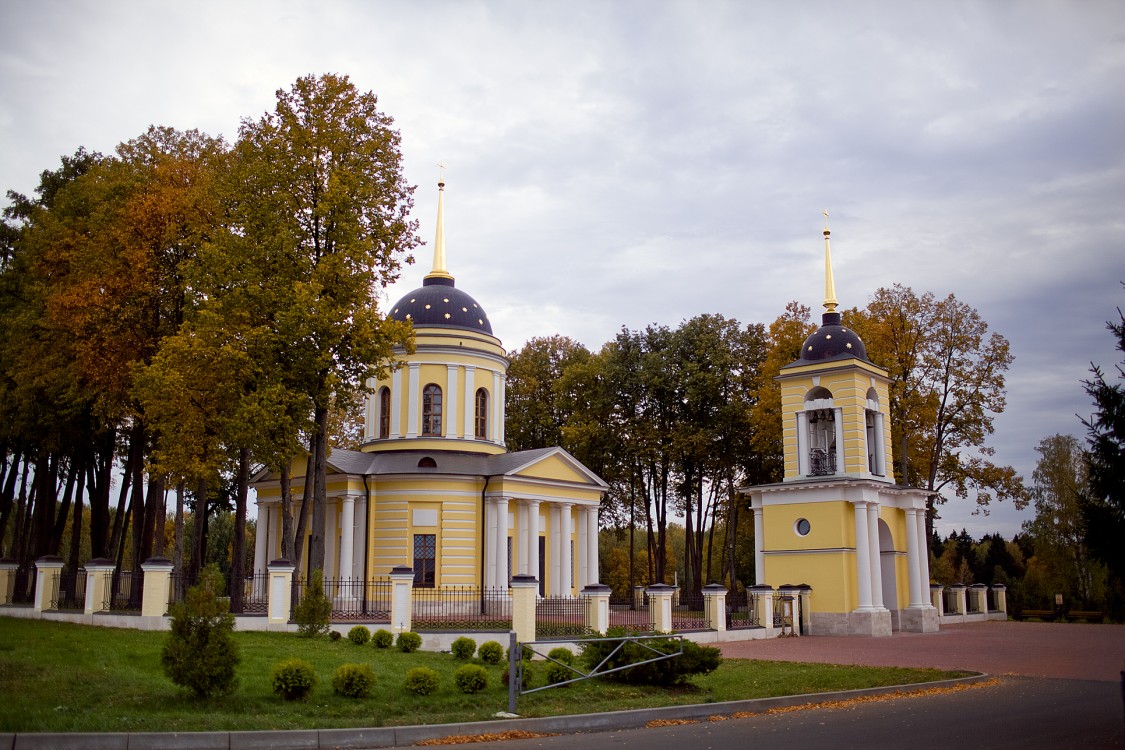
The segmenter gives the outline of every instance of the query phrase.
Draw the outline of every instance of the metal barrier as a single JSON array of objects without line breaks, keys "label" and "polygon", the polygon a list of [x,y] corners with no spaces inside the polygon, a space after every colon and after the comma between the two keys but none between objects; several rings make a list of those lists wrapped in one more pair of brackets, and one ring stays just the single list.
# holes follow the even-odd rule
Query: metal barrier
[{"label": "metal barrier", "polygon": [[85,570],[79,570],[75,572],[60,572],[53,575],[51,582],[51,596],[49,608],[56,611],[67,610],[74,610],[83,611],[85,607],[85,597],[87,581],[87,575]]},{"label": "metal barrier", "polygon": [[586,624],[586,602],[582,597],[558,596],[539,599],[536,604],[536,637],[549,638],[561,638],[585,635],[593,632]]},{"label": "metal barrier", "polygon": [[674,604],[671,613],[671,628],[675,631],[708,630],[704,608],[704,596],[700,594],[680,594],[678,605]]},{"label": "metal barrier", "polygon": [[412,625],[414,630],[511,630],[512,624],[511,596],[506,588],[482,588],[473,586],[429,588],[415,588],[412,592]]},{"label": "metal barrier", "polygon": [[609,614],[608,623],[610,627],[622,627],[631,632],[652,632],[652,626],[648,605],[648,598],[646,593],[639,605],[633,597],[625,598],[611,597],[609,603]]}]

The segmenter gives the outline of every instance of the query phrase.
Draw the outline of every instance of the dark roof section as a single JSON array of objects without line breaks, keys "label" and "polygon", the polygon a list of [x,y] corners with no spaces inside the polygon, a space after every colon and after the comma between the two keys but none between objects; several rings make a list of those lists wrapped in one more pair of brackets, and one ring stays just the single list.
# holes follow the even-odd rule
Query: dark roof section
[{"label": "dark roof section", "polygon": [[[583,466],[561,448],[553,447],[493,455],[445,450],[419,450],[385,451],[370,453],[339,449],[333,449],[328,457],[329,473],[340,473],[356,475],[371,475],[432,473],[446,475],[456,475],[499,476],[507,474],[557,451],[571,458],[579,466]],[[435,462],[432,467],[419,463],[428,458]],[[604,485],[601,479],[590,473],[593,482]]]},{"label": "dark roof section", "polygon": [[491,325],[482,307],[468,294],[456,288],[453,278],[429,277],[424,279],[423,286],[408,293],[391,308],[390,318],[399,321],[411,321],[415,327],[444,327],[464,329],[493,335]]},{"label": "dark roof section", "polygon": [[802,346],[800,359],[791,365],[805,364],[811,362],[829,361],[852,358],[868,361],[865,345],[855,332],[841,325],[841,315],[837,312],[827,312],[823,314],[821,327],[807,338]]}]

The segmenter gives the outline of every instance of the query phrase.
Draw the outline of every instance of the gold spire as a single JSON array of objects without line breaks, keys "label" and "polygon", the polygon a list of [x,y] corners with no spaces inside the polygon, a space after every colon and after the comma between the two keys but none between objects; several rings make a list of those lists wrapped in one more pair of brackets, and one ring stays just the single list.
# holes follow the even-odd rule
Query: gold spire
[{"label": "gold spire", "polygon": [[454,279],[446,268],[444,230],[444,212],[443,208],[444,178],[445,164],[439,161],[439,180],[438,184],[439,190],[437,214],[437,222],[434,246],[434,257],[432,271],[424,278],[439,278]]},{"label": "gold spire", "polygon": [[829,239],[830,235],[830,231],[828,227],[828,211],[824,210],[825,223],[825,227],[823,231],[825,244],[825,292],[824,307],[828,313],[834,313],[838,303],[835,294],[834,281],[831,260],[830,244]]}]

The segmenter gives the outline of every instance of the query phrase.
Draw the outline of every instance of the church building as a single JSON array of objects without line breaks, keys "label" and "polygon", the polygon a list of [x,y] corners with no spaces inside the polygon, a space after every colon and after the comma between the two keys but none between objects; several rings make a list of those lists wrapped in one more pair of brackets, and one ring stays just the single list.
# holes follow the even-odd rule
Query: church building
[{"label": "church building", "polygon": [[[437,225],[432,268],[420,286],[391,306],[389,317],[414,325],[415,353],[397,352],[403,363],[382,380],[368,383],[363,442],[358,451],[333,450],[328,457],[325,579],[368,580],[388,574],[395,565],[411,566],[417,587],[476,586],[506,588],[513,574],[535,575],[543,595],[572,595],[598,580],[598,511],[607,484],[560,446],[509,453],[505,447],[505,380],[509,362],[481,304],[459,287],[446,267],[442,180],[439,184]],[[277,476],[265,470],[254,478],[258,507],[255,572],[265,572],[268,561],[281,556],[280,482]],[[294,508],[299,508],[305,462],[298,459],[293,466]]]},{"label": "church building", "polygon": [[781,385],[785,475],[781,483],[740,488],[741,495],[749,496],[754,517],[756,583],[773,586],[806,584],[812,587],[810,621],[813,635],[889,635],[895,630],[932,633],[938,629],[938,612],[929,602],[929,571],[925,529],[926,491],[894,483],[890,421],[888,372],[868,360],[864,344],[856,333],[842,325],[835,295],[826,213],[825,240],[825,310],[820,327],[804,342],[799,359],[782,368],[777,379]]}]

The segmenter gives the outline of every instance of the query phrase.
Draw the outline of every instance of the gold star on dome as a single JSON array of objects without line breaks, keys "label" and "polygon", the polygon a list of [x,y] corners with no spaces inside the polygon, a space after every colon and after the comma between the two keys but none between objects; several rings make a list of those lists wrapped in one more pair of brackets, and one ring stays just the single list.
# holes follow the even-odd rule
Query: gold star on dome
[{"label": "gold star on dome", "polygon": [[443,298],[443,302],[445,303],[449,303],[449,299],[447,298]]},{"label": "gold star on dome", "polygon": [[468,311],[466,307],[461,307],[462,311],[467,313]]},{"label": "gold star on dome", "polygon": [[430,304],[426,304],[424,308],[428,310],[431,309],[431,305]]},{"label": "gold star on dome", "polygon": [[808,351],[812,351],[813,350],[813,346],[811,345],[808,347]]},{"label": "gold star on dome", "polygon": [[850,342],[846,344],[846,348],[850,349],[852,348],[852,344]]},{"label": "gold star on dome", "polygon": [[826,336],[826,340],[831,340],[832,337],[831,334],[827,334]]},{"label": "gold star on dome", "polygon": [[450,319],[451,317],[452,316],[448,313],[445,313],[444,316],[445,319]]}]

